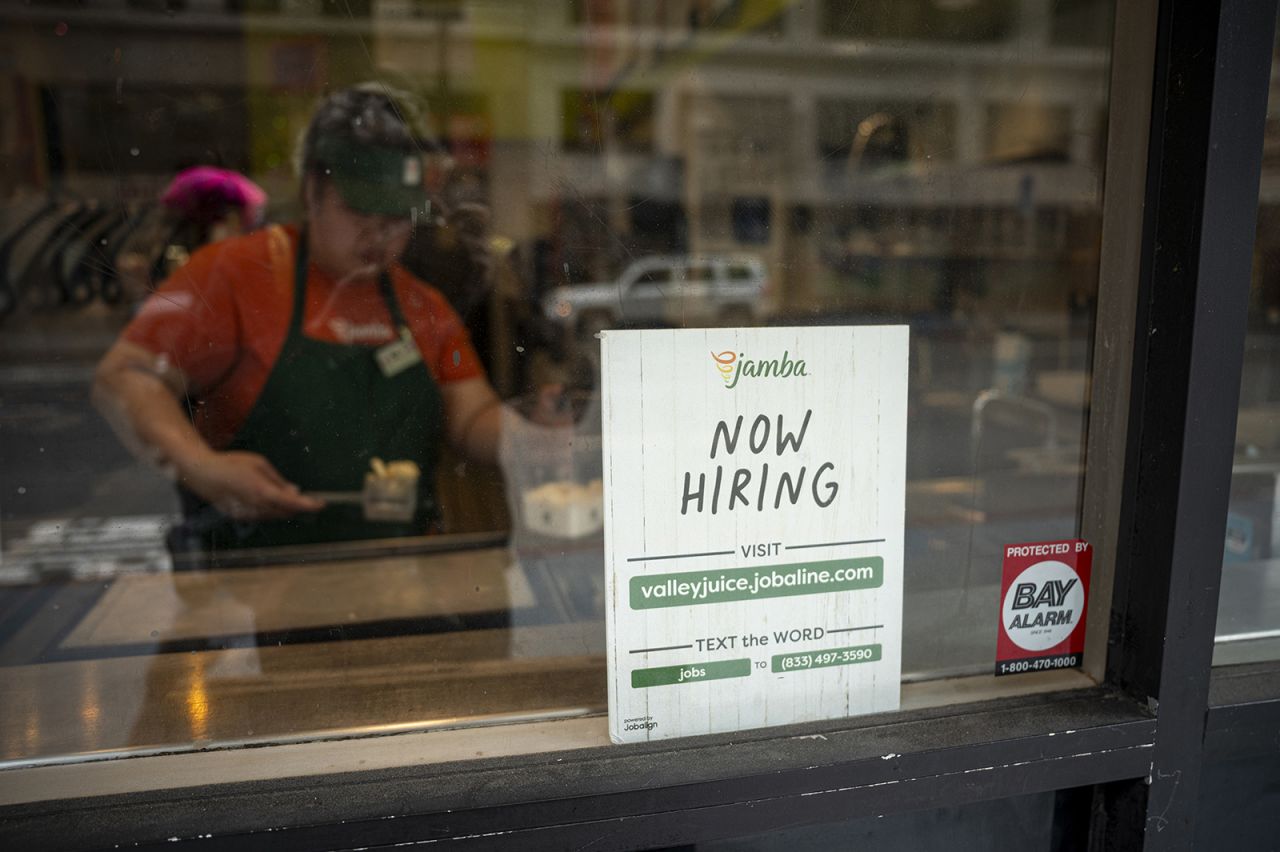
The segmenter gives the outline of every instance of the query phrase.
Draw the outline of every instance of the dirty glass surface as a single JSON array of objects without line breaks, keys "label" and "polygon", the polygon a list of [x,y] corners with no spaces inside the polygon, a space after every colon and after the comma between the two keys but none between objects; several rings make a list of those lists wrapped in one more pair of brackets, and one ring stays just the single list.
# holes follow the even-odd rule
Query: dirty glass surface
[{"label": "dirty glass surface", "polygon": [[1280,659],[1280,241],[1277,237],[1280,226],[1280,85],[1275,80],[1276,64],[1273,55],[1272,80],[1263,141],[1263,159],[1234,462],[1226,530],[1214,660],[1216,665]]},{"label": "dirty glass surface", "polygon": [[[1097,283],[1112,5],[1104,0],[913,0],[909,2],[389,0],[218,0],[27,3],[0,2],[0,762],[12,766],[70,756],[298,739],[605,711],[603,537],[590,512],[600,468],[598,331],[633,327],[888,324],[911,326],[902,677],[909,683],[992,673],[1003,545],[1077,536]],[[308,206],[295,166],[299,138],[323,96],[370,80],[419,102],[421,158],[404,179],[424,182],[430,202],[407,222],[375,221],[373,234],[409,233],[400,263],[432,288],[470,340],[480,368],[447,357],[431,366],[438,384],[482,379],[501,402],[496,445],[478,448],[448,395],[439,460],[430,478],[440,512],[391,538],[341,539],[193,556],[180,539],[176,469],[118,427],[99,366],[129,324],[168,298],[160,283],[225,250],[224,238],[298,222]],[[199,216],[162,198],[178,174],[197,166],[220,167],[253,182],[266,200]],[[288,309],[267,320],[247,309],[233,315],[239,347],[220,370],[275,364],[266,337],[283,335]],[[226,388],[221,373],[169,387],[170,401],[204,429]],[[1258,303],[1247,406],[1266,404],[1274,307]],[[388,345],[389,328],[338,317],[325,329],[351,345]],[[1240,456],[1270,507],[1266,449],[1280,432],[1265,426],[1258,452]],[[276,279],[241,269],[235,298],[256,299]],[[177,348],[209,330],[173,314]],[[365,416],[372,403],[343,401],[326,424]],[[1251,542],[1270,541],[1271,508],[1253,521]],[[354,477],[342,496],[359,512],[367,497]],[[1267,566],[1270,551],[1254,550],[1246,565]],[[172,311],[215,310],[190,299]]]}]

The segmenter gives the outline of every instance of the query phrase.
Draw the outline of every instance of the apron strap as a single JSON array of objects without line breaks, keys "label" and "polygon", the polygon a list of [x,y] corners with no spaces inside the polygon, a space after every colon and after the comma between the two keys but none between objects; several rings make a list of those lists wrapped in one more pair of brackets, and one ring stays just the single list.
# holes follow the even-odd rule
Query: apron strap
[{"label": "apron strap", "polygon": [[[308,259],[308,232],[304,226],[300,232],[298,248],[294,259],[292,287],[294,299],[289,328],[291,333],[302,333],[305,319],[307,267]],[[378,280],[379,292],[397,330],[402,334],[410,329],[402,312],[388,272],[383,269]],[[288,237],[280,226],[272,226],[270,238],[273,261],[278,276],[288,267],[284,261],[288,250]]]}]

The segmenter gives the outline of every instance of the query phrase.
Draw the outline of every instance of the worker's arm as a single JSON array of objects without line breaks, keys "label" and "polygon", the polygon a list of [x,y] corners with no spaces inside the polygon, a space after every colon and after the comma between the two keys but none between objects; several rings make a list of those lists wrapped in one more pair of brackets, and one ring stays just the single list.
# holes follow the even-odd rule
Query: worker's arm
[{"label": "worker's arm", "polygon": [[447,437],[454,448],[473,461],[488,463],[496,463],[501,428],[502,408],[500,399],[484,377],[476,377],[442,384],[441,391],[445,405],[445,421]]},{"label": "worker's arm", "polygon": [[158,466],[228,516],[246,519],[282,517],[323,508],[323,502],[303,496],[296,486],[286,481],[262,455],[246,452],[220,452],[213,449],[192,425],[181,404],[187,393],[187,377],[167,359],[133,343],[121,339],[108,352],[98,366],[93,385],[93,402],[125,445],[139,457]]},{"label": "worker's arm", "polygon": [[[451,445],[473,461],[496,463],[502,427],[502,403],[486,379],[479,377],[445,384],[442,389],[446,407],[446,428]],[[573,419],[562,384],[551,384],[539,388],[532,409],[522,415],[542,426],[567,429],[572,428]]]}]

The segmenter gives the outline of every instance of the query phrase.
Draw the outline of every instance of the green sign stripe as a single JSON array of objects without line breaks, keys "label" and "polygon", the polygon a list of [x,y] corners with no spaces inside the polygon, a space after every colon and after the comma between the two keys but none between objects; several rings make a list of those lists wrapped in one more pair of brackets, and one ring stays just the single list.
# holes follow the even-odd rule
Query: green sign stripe
[{"label": "green sign stripe", "polygon": [[771,670],[775,673],[782,673],[879,661],[882,657],[882,647],[879,643],[866,645],[808,651],[772,656]]},{"label": "green sign stripe", "polygon": [[631,686],[636,689],[748,676],[751,671],[751,661],[746,658],[706,663],[698,663],[633,670],[631,674]]},{"label": "green sign stripe", "polygon": [[707,604],[878,588],[884,582],[884,562],[880,556],[730,569],[635,576],[630,579],[630,605],[633,610]]}]

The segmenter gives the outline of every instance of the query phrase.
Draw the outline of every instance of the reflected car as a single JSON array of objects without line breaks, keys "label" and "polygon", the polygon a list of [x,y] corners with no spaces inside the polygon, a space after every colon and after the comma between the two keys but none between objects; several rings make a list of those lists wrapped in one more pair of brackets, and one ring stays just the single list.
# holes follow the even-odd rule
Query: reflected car
[{"label": "reflected car", "polygon": [[747,326],[758,324],[767,314],[768,279],[762,261],[754,256],[648,256],[632,262],[615,281],[569,285],[555,289],[543,301],[546,316],[586,337],[606,328],[632,327]]}]

